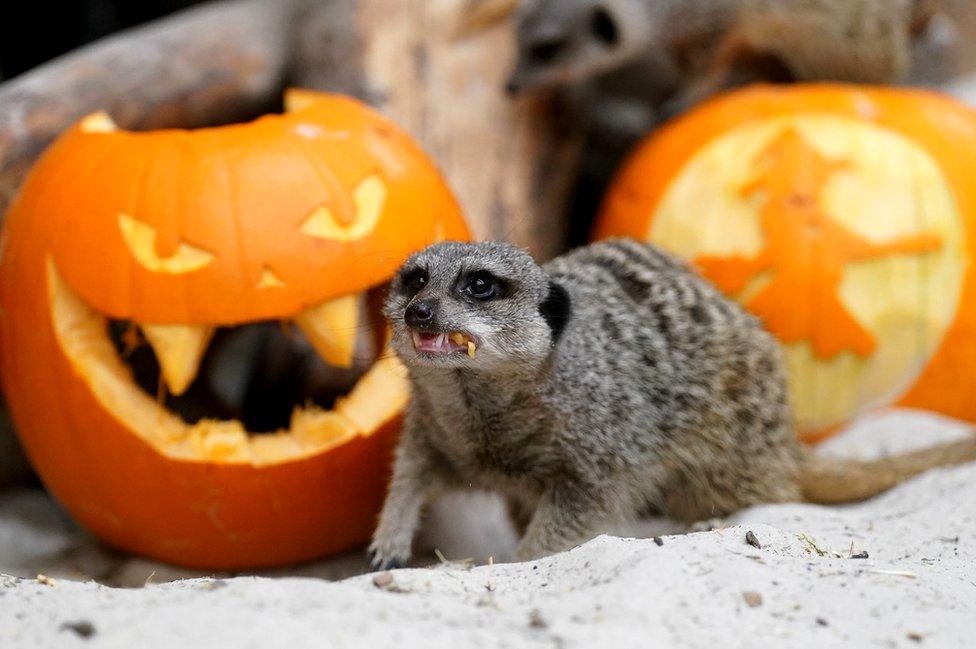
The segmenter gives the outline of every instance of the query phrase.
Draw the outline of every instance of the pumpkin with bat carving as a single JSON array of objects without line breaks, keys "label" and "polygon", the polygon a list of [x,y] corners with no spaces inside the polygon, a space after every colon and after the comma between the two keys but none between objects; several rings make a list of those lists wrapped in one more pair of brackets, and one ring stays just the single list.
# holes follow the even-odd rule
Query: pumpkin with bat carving
[{"label": "pumpkin with bat carving", "polygon": [[[385,333],[370,295],[393,274],[406,256],[436,240],[469,238],[459,208],[436,169],[414,142],[378,114],[350,98],[290,90],[284,115],[267,115],[251,123],[189,131],[125,132],[103,113],[87,117],[60,137],[35,166],[6,217],[0,264],[0,371],[23,445],[46,486],[79,522],[114,547],[179,564],[213,570],[286,564],[353,547],[368,539],[383,497],[391,448],[407,393],[403,371],[390,354],[373,354],[351,391],[326,407],[307,394],[286,405],[286,418],[276,430],[249,431],[246,420],[210,416],[205,408],[192,417],[174,406],[198,391],[216,345],[262,323],[281,338],[299,339],[320,369],[364,365],[358,355],[363,337],[377,339],[381,350]],[[131,361],[140,354],[152,367],[141,380]],[[241,369],[225,369],[223,380],[235,380]]]},{"label": "pumpkin with bat carving", "polygon": [[801,437],[813,441],[835,431],[855,415],[880,406],[917,407],[976,422],[976,401],[972,393],[976,364],[976,278],[972,261],[976,240],[976,192],[972,189],[976,161],[976,112],[952,99],[924,91],[824,84],[744,89],[716,99],[661,129],[637,149],[609,190],[597,228],[597,237],[628,235],[653,242],[686,258],[716,285],[758,316],[783,345]]}]

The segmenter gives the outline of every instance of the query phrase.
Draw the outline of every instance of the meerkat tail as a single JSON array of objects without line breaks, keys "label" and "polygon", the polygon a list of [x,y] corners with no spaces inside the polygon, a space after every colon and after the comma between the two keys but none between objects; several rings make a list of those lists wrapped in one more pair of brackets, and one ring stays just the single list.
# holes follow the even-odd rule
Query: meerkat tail
[{"label": "meerkat tail", "polygon": [[976,461],[976,434],[968,438],[886,458],[865,461],[819,456],[808,450],[800,478],[801,489],[805,500],[812,503],[829,504],[861,501],[881,493],[912,477],[932,468],[945,467]]}]

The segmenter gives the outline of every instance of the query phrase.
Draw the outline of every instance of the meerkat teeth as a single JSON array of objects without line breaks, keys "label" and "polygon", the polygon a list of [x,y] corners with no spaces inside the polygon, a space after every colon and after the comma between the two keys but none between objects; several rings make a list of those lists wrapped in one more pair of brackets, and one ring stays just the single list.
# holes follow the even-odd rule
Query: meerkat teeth
[{"label": "meerkat teeth", "polygon": [[459,345],[463,345],[465,341],[465,337],[462,333],[458,332],[453,332],[450,336],[450,340],[455,344]]},{"label": "meerkat teeth", "polygon": [[421,339],[420,334],[416,332],[412,332],[412,338],[415,348],[415,349],[420,348],[421,344]]},{"label": "meerkat teeth", "polygon": [[436,346],[439,348],[444,348],[447,337],[446,334],[441,333],[443,334],[439,334],[436,340]]},{"label": "meerkat teeth", "polygon": [[476,346],[474,342],[469,340],[467,344],[467,353],[469,357],[474,358],[475,356]]}]

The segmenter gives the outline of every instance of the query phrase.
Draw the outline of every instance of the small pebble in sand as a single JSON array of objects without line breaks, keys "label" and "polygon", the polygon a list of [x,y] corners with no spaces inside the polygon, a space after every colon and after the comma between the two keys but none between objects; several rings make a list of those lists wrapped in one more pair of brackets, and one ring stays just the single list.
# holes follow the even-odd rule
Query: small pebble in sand
[{"label": "small pebble in sand", "polygon": [[761,549],[761,545],[757,537],[753,531],[750,530],[746,532],[745,539],[746,543],[753,547],[757,549]]},{"label": "small pebble in sand", "polygon": [[532,628],[543,629],[548,627],[548,623],[543,617],[539,609],[532,609],[529,614],[529,626]]},{"label": "small pebble in sand", "polygon": [[862,551],[854,554],[852,554],[850,558],[855,559],[868,559],[869,555],[867,551]]},{"label": "small pebble in sand", "polygon": [[921,633],[915,632],[909,632],[905,635],[908,639],[914,642],[919,643],[924,639]]},{"label": "small pebble in sand", "polygon": [[828,621],[824,618],[820,617],[816,617],[816,624],[824,627],[829,626]]},{"label": "small pebble in sand", "polygon": [[74,632],[79,637],[85,639],[91,638],[96,632],[94,625],[89,620],[79,620],[81,621],[66,622],[60,625],[60,629]]},{"label": "small pebble in sand", "polygon": [[664,541],[661,537],[655,536],[652,540],[659,547],[664,545]]},{"label": "small pebble in sand", "polygon": [[752,608],[759,607],[762,603],[762,597],[760,593],[753,591],[744,591],[742,594],[743,599],[748,606]]},{"label": "small pebble in sand", "polygon": [[373,583],[376,588],[389,592],[398,593],[406,592],[404,589],[397,585],[392,573],[388,571],[376,574],[373,578]]}]

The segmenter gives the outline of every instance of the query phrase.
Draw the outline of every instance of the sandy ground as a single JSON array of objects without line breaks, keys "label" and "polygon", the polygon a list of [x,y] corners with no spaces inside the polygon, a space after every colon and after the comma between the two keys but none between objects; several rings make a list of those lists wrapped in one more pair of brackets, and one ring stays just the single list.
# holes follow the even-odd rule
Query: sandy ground
[{"label": "sandy ground", "polygon": [[[0,578],[0,645],[3,649],[84,646],[113,647],[452,647],[855,647],[976,647],[976,465],[932,471],[871,501],[852,506],[772,505],[744,510],[715,531],[663,536],[660,541],[603,536],[567,553],[532,563],[481,565],[451,564],[329,581],[362,571],[366,562],[357,554],[260,576],[208,577],[159,583],[191,573],[110,553],[80,532],[39,492],[16,492],[0,499],[0,572],[12,575]],[[504,556],[514,541],[493,500],[477,497],[443,501],[428,521],[424,544],[450,549],[446,556]],[[901,412],[869,417],[820,450],[841,455],[877,456],[970,433],[966,425],[929,415]],[[658,521],[643,524],[644,533],[658,533],[668,524]],[[746,531],[753,532],[761,548],[746,543]],[[84,578],[138,588],[113,588]],[[32,579],[39,573],[54,577],[54,581]]]}]

